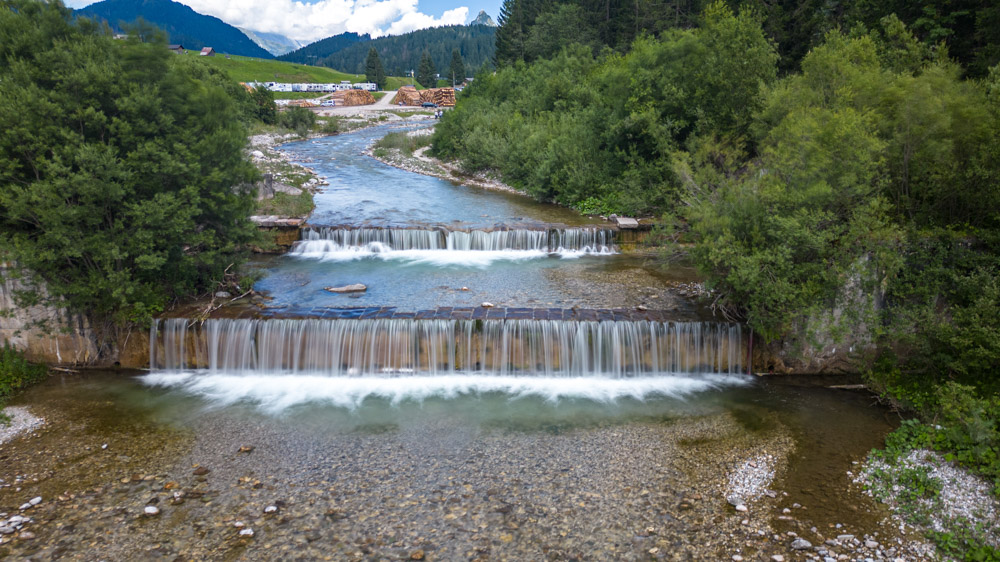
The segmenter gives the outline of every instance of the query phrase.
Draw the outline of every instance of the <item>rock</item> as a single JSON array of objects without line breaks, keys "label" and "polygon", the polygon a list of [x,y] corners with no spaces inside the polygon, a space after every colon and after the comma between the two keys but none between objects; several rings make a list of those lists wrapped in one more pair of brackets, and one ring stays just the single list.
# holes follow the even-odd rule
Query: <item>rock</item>
[{"label": "rock", "polygon": [[363,284],[353,284],[340,287],[326,287],[325,290],[329,292],[336,293],[350,293],[365,292],[368,288]]},{"label": "rock", "polygon": [[801,538],[796,538],[791,544],[791,548],[794,550],[803,550],[811,548],[812,544],[808,541]]},{"label": "rock", "polygon": [[773,555],[771,558],[772,562],[784,562],[784,557],[781,555]]},{"label": "rock", "polygon": [[237,528],[241,528],[245,526],[245,523],[242,521],[237,521],[233,523],[233,526]]},{"label": "rock", "polygon": [[249,453],[253,451],[254,450],[254,446],[241,446],[238,451],[238,453]]},{"label": "rock", "polygon": [[782,511],[783,514],[787,514],[791,513],[791,510],[789,508],[786,508],[782,509]]},{"label": "rock", "polygon": [[872,549],[876,549],[879,547],[879,543],[873,540],[868,539],[864,543],[867,548]]},{"label": "rock", "polygon": [[151,517],[159,514],[160,512],[159,508],[150,505],[144,508],[144,514]]},{"label": "rock", "polygon": [[217,298],[231,298],[232,296],[229,292],[225,291],[217,291],[214,296]]},{"label": "rock", "polygon": [[250,537],[254,536],[254,532],[252,528],[246,528],[239,531],[239,535],[243,537]]},{"label": "rock", "polygon": [[35,506],[39,505],[42,501],[42,497],[37,497],[33,498],[27,503],[29,503],[33,506]]},{"label": "rock", "polygon": [[19,508],[19,510],[23,511],[31,508],[32,506],[33,508],[32,504],[28,503],[23,503]]},{"label": "rock", "polygon": [[741,556],[737,554],[732,556],[732,560],[735,562],[743,562],[744,558]]},{"label": "rock", "polygon": [[272,514],[277,512],[279,508],[273,505],[270,505],[266,507],[265,506],[264,513],[268,514]]},{"label": "rock", "polygon": [[640,305],[635,308],[640,311],[644,311],[648,310],[648,307],[644,306],[645,305]]},{"label": "rock", "polygon": [[22,531],[18,536],[19,539],[24,540],[31,540],[35,539],[35,534],[29,531]]},{"label": "rock", "polygon": [[265,155],[264,154],[264,153],[258,150],[254,150],[256,151],[251,152],[251,156],[256,159],[263,159]]},{"label": "rock", "polygon": [[494,304],[489,302],[484,302],[480,305],[484,308],[490,308],[494,307]]},{"label": "rock", "polygon": [[193,471],[194,476],[203,476],[208,474],[212,471],[206,467],[200,466]]},{"label": "rock", "polygon": [[6,535],[13,534],[16,530],[12,527],[8,526],[0,526],[0,535]]},{"label": "rock", "polygon": [[469,291],[469,288],[465,286],[464,286],[459,290],[464,291]]},{"label": "rock", "polygon": [[738,504],[735,506],[735,510],[739,512],[747,512],[748,508],[744,505],[742,504]]},{"label": "rock", "polygon": [[413,560],[423,560],[425,555],[423,550],[417,550],[410,553],[410,559]]},{"label": "rock", "polygon": [[849,541],[855,539],[854,535],[850,534],[843,534],[837,536],[837,540],[841,542]]}]

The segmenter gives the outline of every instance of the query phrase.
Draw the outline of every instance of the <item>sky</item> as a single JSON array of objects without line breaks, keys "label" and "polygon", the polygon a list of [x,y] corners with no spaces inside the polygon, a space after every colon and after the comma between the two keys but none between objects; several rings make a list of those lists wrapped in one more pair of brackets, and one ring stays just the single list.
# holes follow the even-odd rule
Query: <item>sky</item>
[{"label": "sky", "polygon": [[[234,26],[264,32],[278,33],[303,42],[310,42],[348,31],[375,36],[394,35],[434,26],[466,24],[476,17],[480,10],[484,10],[496,21],[501,0],[177,0],[200,13],[217,17]],[[78,9],[95,2],[91,0],[64,0],[67,6]]]}]

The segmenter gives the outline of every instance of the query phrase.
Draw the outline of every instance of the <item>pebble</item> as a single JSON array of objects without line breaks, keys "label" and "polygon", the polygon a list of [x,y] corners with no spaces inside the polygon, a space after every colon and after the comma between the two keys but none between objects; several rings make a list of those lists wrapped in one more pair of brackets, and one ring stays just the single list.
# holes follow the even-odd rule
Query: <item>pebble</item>
[{"label": "pebble", "polygon": [[794,550],[803,550],[811,548],[812,544],[808,541],[801,538],[796,538],[791,544],[791,548]]},{"label": "pebble", "polygon": [[254,536],[254,532],[252,528],[246,528],[239,531],[239,535],[242,536],[246,537],[250,537]]},{"label": "pebble", "polygon": [[42,497],[38,496],[39,497],[32,498],[28,503],[32,506],[36,506],[42,502]]},{"label": "pebble", "polygon": [[773,555],[771,558],[772,562],[784,562],[785,558],[781,555]]},{"label": "pebble", "polygon": [[737,554],[732,556],[732,560],[735,562],[743,562],[744,558],[741,556]]},{"label": "pebble", "polygon": [[23,503],[19,508],[19,510],[23,511],[31,508],[32,506],[33,508],[32,504],[28,503]]},{"label": "pebble", "polygon": [[735,506],[735,510],[739,512],[747,512],[748,508],[744,505],[743,504],[739,504]]},{"label": "pebble", "polygon": [[19,539],[24,540],[31,540],[35,539],[35,534],[29,531],[22,531],[18,536]]},{"label": "pebble", "polygon": [[873,540],[866,540],[865,542],[865,546],[870,549],[875,549],[879,547],[879,543]]},{"label": "pebble", "polygon": [[275,513],[279,510],[278,509],[275,505],[270,505],[266,507],[265,506],[264,513],[268,514]]},{"label": "pebble", "polygon": [[410,559],[413,560],[423,560],[425,555],[423,550],[417,550],[410,553]]},{"label": "pebble", "polygon": [[6,535],[11,534],[15,532],[15,528],[8,526],[0,526],[0,535]]},{"label": "pebble", "polygon": [[146,506],[144,509],[144,514],[147,516],[154,516],[158,515],[160,511],[157,507],[153,506]]},{"label": "pebble", "polygon": [[201,476],[206,475],[212,471],[206,467],[197,467],[192,473],[196,476]]},{"label": "pebble", "polygon": [[494,304],[489,302],[484,302],[480,305],[484,308],[490,308],[494,307]]}]

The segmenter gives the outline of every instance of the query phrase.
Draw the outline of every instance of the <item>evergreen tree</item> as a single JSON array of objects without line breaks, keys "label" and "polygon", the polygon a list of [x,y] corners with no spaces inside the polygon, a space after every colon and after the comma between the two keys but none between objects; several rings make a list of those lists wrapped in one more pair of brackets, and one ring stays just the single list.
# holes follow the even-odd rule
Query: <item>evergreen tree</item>
[{"label": "evergreen tree", "polygon": [[457,48],[452,51],[452,58],[449,71],[449,75],[454,85],[464,82],[465,78],[465,69],[463,61],[458,49]]},{"label": "evergreen tree", "polygon": [[386,82],[386,74],[377,50],[373,46],[369,51],[366,61],[366,78],[368,82],[375,83],[379,90],[383,90]]},{"label": "evergreen tree", "polygon": [[415,77],[418,83],[426,88],[436,87],[436,71],[432,60],[428,52],[426,50],[422,55]]}]

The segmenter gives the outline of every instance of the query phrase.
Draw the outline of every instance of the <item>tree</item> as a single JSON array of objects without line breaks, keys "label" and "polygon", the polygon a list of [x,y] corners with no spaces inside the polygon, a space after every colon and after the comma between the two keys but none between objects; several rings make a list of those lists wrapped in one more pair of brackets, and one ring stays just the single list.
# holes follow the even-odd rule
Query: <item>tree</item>
[{"label": "tree", "polygon": [[367,81],[376,84],[379,90],[384,90],[386,82],[386,74],[377,50],[373,47],[369,49],[365,64]]},{"label": "tree", "polygon": [[451,78],[453,85],[459,84],[465,81],[466,75],[463,61],[458,49],[457,48],[452,50],[452,57],[449,72],[449,77]]},{"label": "tree", "polygon": [[418,83],[426,88],[430,88],[435,87],[437,83],[436,72],[433,62],[428,52],[426,50],[422,55],[415,77]]},{"label": "tree", "polygon": [[255,118],[266,124],[275,124],[277,121],[277,110],[273,92],[269,89],[265,87],[257,87],[249,92],[251,101],[253,105]]},{"label": "tree", "polygon": [[85,18],[76,19],[60,2],[43,3],[31,0],[2,0],[0,4],[0,99],[0,244],[0,253],[44,282],[49,293],[73,309],[88,314],[98,327],[147,320],[173,299],[208,291],[257,235],[247,218],[255,204],[249,190],[237,187],[251,184],[259,176],[242,151],[248,140],[239,105],[196,61],[170,54],[162,43],[116,42],[103,29]]}]

